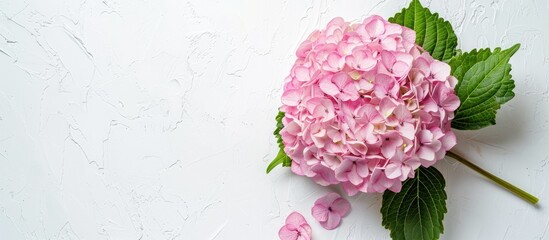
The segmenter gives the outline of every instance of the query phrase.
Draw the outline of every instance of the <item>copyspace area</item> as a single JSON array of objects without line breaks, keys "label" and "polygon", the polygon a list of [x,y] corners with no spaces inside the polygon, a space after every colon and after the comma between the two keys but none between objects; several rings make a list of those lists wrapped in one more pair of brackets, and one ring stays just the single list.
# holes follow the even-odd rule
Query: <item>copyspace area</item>
[{"label": "copyspace area", "polygon": [[[28,0],[24,1],[0,0],[0,234],[2,239],[175,239],[190,240],[277,239],[277,233],[288,213],[298,210],[310,221],[316,240],[345,239],[389,239],[389,232],[381,226],[381,194],[360,194],[348,198],[353,208],[337,230],[325,231],[310,215],[310,209],[317,198],[330,191],[343,192],[337,187],[321,187],[309,179],[293,175],[288,168],[277,168],[266,176],[265,169],[278,150],[273,132],[283,82],[295,59],[295,48],[315,29],[323,27],[332,18],[340,16],[349,21],[360,21],[371,13],[389,17],[407,5],[407,1],[357,0],[344,1],[268,1],[86,0]],[[523,45],[511,60],[516,97],[498,111],[497,125],[475,132],[459,132],[456,150],[477,164],[539,197],[539,206],[534,208],[450,158],[436,164],[447,180],[448,210],[444,220],[445,232],[441,239],[549,239],[549,198],[546,187],[549,181],[549,42],[549,0],[445,0],[423,2],[453,24],[459,39],[458,48],[467,51],[477,47],[509,47],[516,43]]]}]

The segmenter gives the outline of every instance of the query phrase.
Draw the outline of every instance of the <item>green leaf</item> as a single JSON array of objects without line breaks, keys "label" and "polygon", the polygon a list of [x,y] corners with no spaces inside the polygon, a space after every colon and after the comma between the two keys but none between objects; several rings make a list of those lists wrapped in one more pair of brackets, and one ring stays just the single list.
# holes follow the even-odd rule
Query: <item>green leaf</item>
[{"label": "green leaf", "polygon": [[280,111],[279,112],[275,118],[276,122],[276,127],[273,133],[277,139],[277,141],[279,148],[283,149],[284,147],[281,135],[280,136],[280,132],[284,126],[282,122],[282,120],[285,115],[285,113]]},{"label": "green leaf", "polygon": [[279,152],[275,158],[268,166],[266,172],[268,173],[277,166],[281,164],[286,167],[289,166],[291,166],[291,160],[285,153],[282,147],[279,151]]},{"label": "green leaf", "polygon": [[423,49],[429,52],[433,58],[443,61],[451,59],[456,54],[457,38],[450,23],[439,16],[438,13],[431,13],[429,9],[422,6],[419,0],[413,0],[407,8],[403,8],[401,12],[390,18],[388,21],[394,23],[413,29],[416,33],[416,43],[424,48]]},{"label": "green leaf", "polygon": [[455,89],[456,93],[460,99],[461,103],[460,107],[455,111],[455,117],[452,121],[452,127],[457,129],[466,130],[473,130],[496,124],[496,114],[501,105],[507,102],[514,97],[513,90],[515,86],[514,82],[510,73],[512,67],[508,62],[520,47],[519,43],[506,50],[497,48],[492,51],[488,49],[474,50],[470,52],[459,55],[451,59],[449,63],[452,69],[452,75],[456,77],[459,81]]},{"label": "green leaf", "polygon": [[281,166],[287,167],[291,166],[291,164],[292,160],[288,157],[284,151],[284,146],[280,132],[284,126],[282,122],[282,120],[284,116],[284,112],[279,112],[275,118],[277,123],[276,126],[275,130],[273,133],[277,139],[277,142],[279,147],[279,151],[277,155],[274,160],[273,159],[267,168],[266,173],[268,173],[277,166],[281,164],[283,165]]},{"label": "green leaf", "polygon": [[445,181],[441,173],[433,167],[427,168],[421,167],[416,170],[415,178],[406,180],[403,184],[402,189],[398,194],[388,190],[384,192],[383,196],[381,212],[383,218],[382,223],[384,227],[390,230],[390,235],[393,240],[431,240],[438,239],[444,230],[442,221],[447,210],[446,205],[447,196],[444,190],[445,186]]}]

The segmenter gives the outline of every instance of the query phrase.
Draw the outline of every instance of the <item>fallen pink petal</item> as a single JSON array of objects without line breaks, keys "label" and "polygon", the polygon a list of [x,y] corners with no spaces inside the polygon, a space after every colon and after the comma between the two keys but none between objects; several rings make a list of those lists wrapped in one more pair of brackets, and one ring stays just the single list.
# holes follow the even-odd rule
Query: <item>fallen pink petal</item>
[{"label": "fallen pink petal", "polygon": [[292,212],[286,219],[285,224],[279,231],[279,236],[281,240],[312,240],[312,230],[310,226],[305,219],[300,213],[296,212]]},{"label": "fallen pink petal", "polygon": [[342,197],[336,193],[329,193],[316,201],[311,211],[312,216],[320,223],[323,228],[330,230],[337,228],[340,224],[342,218],[348,214],[351,208],[349,201]]}]

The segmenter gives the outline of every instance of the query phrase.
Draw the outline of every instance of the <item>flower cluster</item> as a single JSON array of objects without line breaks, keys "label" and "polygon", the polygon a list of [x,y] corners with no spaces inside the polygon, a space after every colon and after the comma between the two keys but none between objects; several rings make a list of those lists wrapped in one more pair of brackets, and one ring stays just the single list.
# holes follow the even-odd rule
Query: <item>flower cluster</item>
[{"label": "flower cluster", "polygon": [[301,44],[296,53],[297,59],[284,85],[281,111],[286,113],[283,119],[284,128],[280,131],[287,155],[292,159],[292,171],[297,174],[307,176],[323,186],[341,183],[348,194],[353,195],[359,192],[382,192],[388,189],[397,192],[401,190],[401,182],[414,176],[414,170],[422,165],[428,167],[444,157],[445,153],[456,144],[456,138],[449,125],[459,104],[459,99],[453,90],[457,81],[450,73],[450,65],[434,59],[425,51],[415,44],[416,33],[412,30],[389,22],[378,16],[371,16],[359,24],[351,24],[340,18],[332,19],[324,30],[316,30]]}]

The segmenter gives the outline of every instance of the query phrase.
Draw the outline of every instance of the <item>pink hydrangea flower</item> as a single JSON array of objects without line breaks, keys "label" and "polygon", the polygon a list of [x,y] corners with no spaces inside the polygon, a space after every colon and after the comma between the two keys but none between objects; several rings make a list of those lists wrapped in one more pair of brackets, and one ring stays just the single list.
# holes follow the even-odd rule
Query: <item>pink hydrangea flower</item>
[{"label": "pink hydrangea flower", "polygon": [[430,166],[440,160],[456,143],[456,138],[449,125],[460,102],[454,91],[457,81],[451,74],[450,65],[434,59],[428,53],[415,44],[415,31],[390,22],[378,16],[370,16],[361,23],[349,23],[340,18],[336,18],[329,22],[325,29],[315,31],[299,46],[295,63],[285,82],[281,109],[285,114],[281,134],[286,152],[292,160],[292,172],[309,177],[321,185],[341,184],[349,196],[361,192],[382,192],[388,189],[397,192],[401,190],[401,182],[414,176],[415,170],[421,166]]},{"label": "pink hydrangea flower", "polygon": [[339,226],[342,217],[346,216],[350,210],[351,207],[349,202],[336,193],[329,193],[316,201],[311,211],[313,217],[318,220],[322,227],[328,230],[332,230]]},{"label": "pink hydrangea flower", "polygon": [[285,224],[279,231],[279,236],[281,240],[312,240],[312,230],[310,226],[305,219],[300,213],[296,212],[292,212],[287,218]]}]

